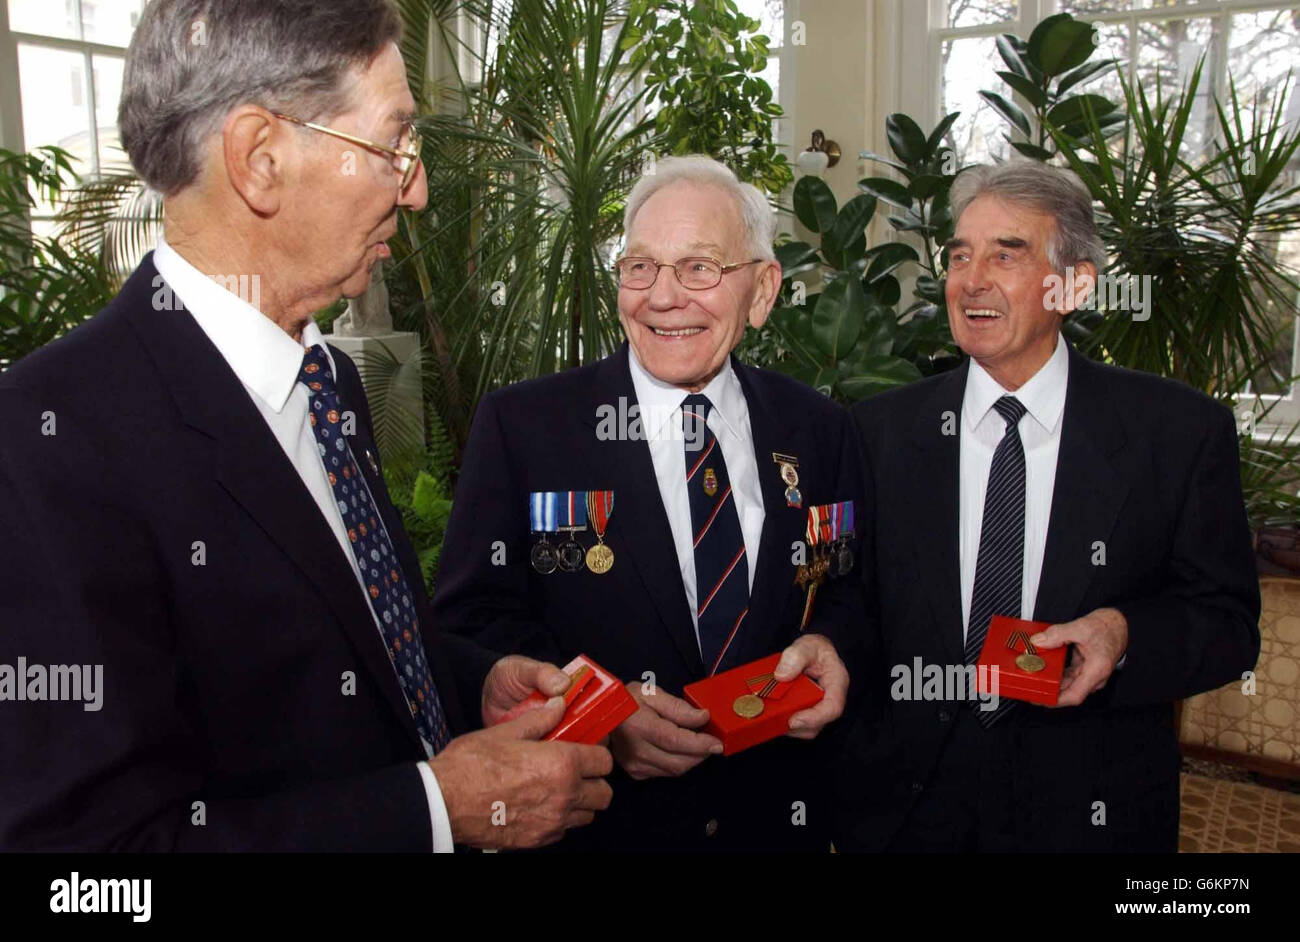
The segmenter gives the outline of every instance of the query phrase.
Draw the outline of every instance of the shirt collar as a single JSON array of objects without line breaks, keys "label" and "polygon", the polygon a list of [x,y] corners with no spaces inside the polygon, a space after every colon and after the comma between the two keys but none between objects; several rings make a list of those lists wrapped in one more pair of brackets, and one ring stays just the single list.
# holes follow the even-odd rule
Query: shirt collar
[{"label": "shirt collar", "polygon": [[[255,393],[277,413],[282,411],[298,379],[306,348],[316,344],[324,345],[323,335],[314,321],[307,321],[300,345],[280,327],[249,303],[197,269],[161,238],[154,254],[154,264],[163,279],[192,315],[243,385]],[[326,345],[326,353],[333,370],[334,363]]]},{"label": "shirt collar", "polygon": [[[641,364],[634,349],[629,343],[629,366],[645,432],[648,438],[657,438],[667,423],[672,419],[676,424],[675,429],[680,433],[680,406],[689,393],[678,387],[655,378]],[[722,367],[709,383],[699,392],[712,403],[712,413],[725,423],[733,434],[738,433],[739,424],[747,415],[743,392],[728,355]]]},{"label": "shirt collar", "polygon": [[1051,357],[1030,379],[1014,392],[1007,391],[972,357],[963,400],[963,414],[968,429],[973,432],[999,398],[1006,395],[1013,395],[1026,407],[1026,411],[1048,432],[1054,432],[1064,409],[1069,364],[1068,347],[1058,332],[1056,347]]}]

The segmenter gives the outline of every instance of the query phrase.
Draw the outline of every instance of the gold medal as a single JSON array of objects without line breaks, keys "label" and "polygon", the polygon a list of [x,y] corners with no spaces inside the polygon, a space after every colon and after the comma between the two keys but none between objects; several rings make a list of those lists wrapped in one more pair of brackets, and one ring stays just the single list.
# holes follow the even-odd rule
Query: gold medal
[{"label": "gold medal", "polygon": [[603,574],[609,572],[614,563],[614,552],[603,543],[614,501],[614,491],[588,491],[586,499],[589,520],[598,542],[586,551],[586,564],[589,571],[595,574]]},{"label": "gold medal", "polygon": [[1045,662],[1039,655],[1028,653],[1023,653],[1016,658],[1015,663],[1022,670],[1029,673],[1034,673],[1045,669]]},{"label": "gold medal", "polygon": [[733,704],[733,710],[739,716],[746,719],[751,719],[757,717],[763,712],[764,706],[762,699],[754,694],[746,694],[737,698]]},{"label": "gold medal", "polygon": [[606,544],[598,543],[588,549],[586,555],[586,563],[589,570],[597,574],[604,574],[610,570],[614,562],[614,553]]}]

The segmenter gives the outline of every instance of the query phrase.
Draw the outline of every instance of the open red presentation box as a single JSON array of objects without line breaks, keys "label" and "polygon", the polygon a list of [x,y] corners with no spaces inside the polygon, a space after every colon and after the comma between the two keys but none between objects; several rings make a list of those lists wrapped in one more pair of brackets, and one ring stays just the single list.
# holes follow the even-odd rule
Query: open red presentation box
[{"label": "open red presentation box", "polygon": [[[695,706],[709,711],[710,719],[704,731],[716,737],[723,743],[724,755],[731,755],[787,733],[791,716],[818,703],[825,695],[823,689],[805,675],[800,674],[792,681],[769,686],[769,679],[782,655],[777,653],[688,685],[684,689],[685,698]],[[742,697],[761,698],[762,711],[749,717],[739,714],[737,704]]]},{"label": "open red presentation box", "polygon": [[[584,655],[579,655],[563,668],[574,679],[565,695],[566,711],[559,724],[544,738],[548,741],[560,741],[588,744],[596,744],[638,710],[638,705],[621,681]],[[505,722],[518,716],[534,705],[544,704],[548,698],[536,691],[505,715],[500,722]]]},{"label": "open red presentation box", "polygon": [[1026,653],[1023,641],[1018,642],[1014,648],[1008,647],[1008,640],[1013,632],[1020,631],[1028,638],[1050,627],[1049,623],[1028,621],[995,615],[991,620],[977,665],[977,684],[981,693],[989,693],[992,681],[992,670],[997,669],[998,696],[1038,704],[1053,706],[1057,704],[1066,658],[1067,646],[1050,649],[1036,649],[1037,656],[1045,663],[1043,669],[1033,672],[1024,671],[1016,662],[1018,657]]}]

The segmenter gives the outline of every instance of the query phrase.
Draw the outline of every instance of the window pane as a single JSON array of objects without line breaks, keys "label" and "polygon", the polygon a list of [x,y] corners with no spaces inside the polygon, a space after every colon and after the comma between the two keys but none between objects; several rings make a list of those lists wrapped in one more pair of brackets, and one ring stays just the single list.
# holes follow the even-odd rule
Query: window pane
[{"label": "window pane", "polygon": [[[44,145],[56,145],[70,152],[79,173],[89,173],[93,168],[91,153],[89,116],[85,91],[84,58],[82,54],[19,43],[18,50],[20,95],[22,104],[24,143],[28,152]],[[38,214],[52,212],[51,207],[43,203],[35,209]]]},{"label": "window pane", "polygon": [[[1284,112],[1295,122],[1300,121],[1300,112],[1292,82],[1288,82],[1288,70],[1293,68],[1296,51],[1300,46],[1300,9],[1288,9],[1243,14],[1232,16],[1229,39],[1228,74],[1234,84],[1243,113],[1243,125],[1250,126],[1248,116],[1254,113],[1257,97],[1264,113],[1282,90],[1287,87],[1287,99],[1283,104]],[[1227,102],[1229,90],[1223,89],[1222,97]]]},{"label": "window pane", "polygon": [[785,0],[736,0],[738,9],[747,16],[759,20],[761,25],[759,31],[768,37],[770,41],[769,49],[774,49],[784,44],[784,12]]},{"label": "window pane", "polygon": [[1012,152],[1004,135],[1011,132],[1011,126],[978,95],[980,89],[992,91],[1010,99],[1012,92],[994,73],[991,63],[1000,62],[993,37],[980,37],[945,41],[942,46],[942,113],[962,112],[950,130],[947,140],[954,147],[959,163],[988,163],[993,156],[1003,160]]},{"label": "window pane", "polygon": [[[1097,39],[1097,50],[1092,59],[1119,59],[1118,68],[1123,69],[1126,76],[1129,61],[1131,57],[1129,48],[1130,28],[1128,23],[1112,23],[1094,23]],[[1123,108],[1123,94],[1117,71],[1113,67],[1098,74],[1083,84],[1071,89],[1070,94],[1085,93],[1102,95]]]},{"label": "window pane", "polygon": [[1147,93],[1149,99],[1153,100],[1158,82],[1165,99],[1179,93],[1189,79],[1201,57],[1205,57],[1196,103],[1189,119],[1183,150],[1185,158],[1201,154],[1214,130],[1215,118],[1211,94],[1215,65],[1213,58],[1213,40],[1219,21],[1204,17],[1141,22],[1138,27],[1138,49],[1135,80]]},{"label": "window pane", "polygon": [[117,110],[121,94],[124,66],[124,59],[116,56],[97,56],[93,57],[96,120],[99,143],[99,152],[101,172],[112,172],[124,170],[130,166],[121,148],[117,125]]},{"label": "window pane", "polygon": [[127,46],[144,7],[144,0],[82,0],[82,25],[85,40],[108,45]]},{"label": "window pane", "polygon": [[953,27],[965,27],[1002,22],[1018,17],[1018,0],[949,0],[947,7],[946,25]]},{"label": "window pane", "polygon": [[14,31],[71,39],[77,39],[75,0],[8,0],[10,28]]},{"label": "window pane", "polygon": [[[1300,327],[1297,322],[1298,298],[1291,297],[1290,303],[1280,303],[1271,299],[1264,305],[1267,318],[1278,331],[1278,344],[1271,358],[1271,365],[1277,376],[1287,379],[1297,374],[1297,364],[1293,359],[1296,348],[1296,332]],[[1292,232],[1279,235],[1275,245],[1268,246],[1278,269],[1287,271],[1294,277],[1300,270],[1300,234]],[[1265,394],[1289,395],[1295,391],[1291,383],[1266,379],[1256,384],[1254,391]],[[1296,173],[1284,174],[1283,185],[1295,185]],[[1291,294],[1284,287],[1283,294]]]}]

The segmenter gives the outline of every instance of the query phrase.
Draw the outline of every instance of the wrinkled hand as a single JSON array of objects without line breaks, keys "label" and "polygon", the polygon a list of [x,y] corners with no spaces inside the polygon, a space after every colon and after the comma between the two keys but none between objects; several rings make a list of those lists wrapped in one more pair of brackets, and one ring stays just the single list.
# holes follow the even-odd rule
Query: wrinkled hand
[{"label": "wrinkled hand", "polygon": [[1055,625],[1030,637],[1030,642],[1037,647],[1049,649],[1074,644],[1073,657],[1063,676],[1057,706],[1072,706],[1081,704],[1086,698],[1106,685],[1116,665],[1126,651],[1128,639],[1127,621],[1121,612],[1112,608],[1102,608],[1072,621]]},{"label": "wrinkled hand", "polygon": [[697,765],[710,755],[721,754],[723,747],[718,739],[710,735],[694,731],[705,725],[709,718],[708,711],[691,706],[688,702],[656,688],[652,694],[646,695],[637,681],[626,684],[627,689],[640,706],[639,710],[620,725],[611,736],[611,750],[619,765],[634,779],[679,776]]},{"label": "wrinkled hand", "polygon": [[562,694],[568,687],[571,681],[566,673],[553,665],[517,655],[500,658],[493,666],[484,682],[481,703],[482,722],[485,727],[490,727],[499,722],[506,713],[537,690],[547,697]]},{"label": "wrinkled hand", "polygon": [[825,690],[825,697],[811,708],[795,713],[790,719],[789,737],[812,740],[827,725],[840,717],[844,711],[849,683],[849,676],[846,668],[829,639],[820,634],[804,634],[784,650],[773,675],[778,682],[788,682],[803,672]]},{"label": "wrinkled hand", "polygon": [[604,777],[612,771],[613,761],[608,750],[600,746],[538,741],[561,720],[565,710],[562,698],[558,696],[508,722],[456,738],[429,763],[437,779],[456,842],[482,848],[520,848],[541,846],[558,840],[566,829],[588,824],[611,803],[612,791]]}]

